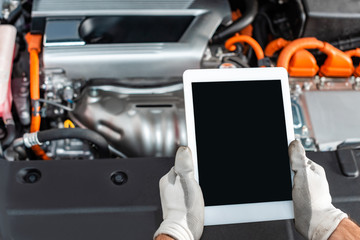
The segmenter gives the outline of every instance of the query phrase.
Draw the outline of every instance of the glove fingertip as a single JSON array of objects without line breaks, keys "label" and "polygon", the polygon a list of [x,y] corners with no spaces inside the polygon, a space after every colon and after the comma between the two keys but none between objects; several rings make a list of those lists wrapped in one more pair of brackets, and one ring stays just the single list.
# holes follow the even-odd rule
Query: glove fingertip
[{"label": "glove fingertip", "polygon": [[300,141],[296,139],[297,140],[294,140],[290,143],[289,148],[289,154],[290,156],[295,154],[299,154],[304,155],[305,153],[305,151]]},{"label": "glove fingertip", "polygon": [[175,159],[175,166],[174,166],[176,174],[184,174],[193,172],[194,167],[193,166],[192,154],[190,148],[182,146],[178,148]]},{"label": "glove fingertip", "polygon": [[293,169],[295,171],[298,166],[299,165],[304,165],[305,167],[305,164],[302,164],[306,158],[305,151],[300,141],[299,140],[295,140],[291,142],[289,146],[289,152],[290,162]]}]

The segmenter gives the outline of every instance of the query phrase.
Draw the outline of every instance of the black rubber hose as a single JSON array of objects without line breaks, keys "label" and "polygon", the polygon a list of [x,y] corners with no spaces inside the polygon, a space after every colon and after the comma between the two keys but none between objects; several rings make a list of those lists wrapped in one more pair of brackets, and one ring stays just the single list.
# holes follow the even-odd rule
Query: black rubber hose
[{"label": "black rubber hose", "polygon": [[14,9],[9,15],[7,21],[10,24],[16,24],[14,23],[18,20],[22,13],[22,4],[18,4],[20,5]]},{"label": "black rubber hose", "polygon": [[258,0],[244,0],[245,4],[246,11],[243,13],[242,17],[233,22],[233,23],[225,28],[225,29],[218,33],[213,36],[212,41],[217,43],[222,41],[230,37],[241,30],[247,26],[252,23],[256,16],[258,11]]},{"label": "black rubber hose", "polygon": [[8,120],[6,124],[5,123],[6,131],[7,133],[5,138],[1,141],[2,149],[4,150],[11,145],[15,138],[16,132],[15,125],[13,121],[14,120]]},{"label": "black rubber hose", "polygon": [[94,144],[97,148],[99,155],[100,158],[106,158],[110,156],[109,151],[108,144],[104,137],[97,133],[91,130],[78,128],[63,128],[61,129],[53,129],[41,131],[38,132],[38,140],[42,143],[48,141],[66,139],[76,139],[85,140],[90,142]]}]

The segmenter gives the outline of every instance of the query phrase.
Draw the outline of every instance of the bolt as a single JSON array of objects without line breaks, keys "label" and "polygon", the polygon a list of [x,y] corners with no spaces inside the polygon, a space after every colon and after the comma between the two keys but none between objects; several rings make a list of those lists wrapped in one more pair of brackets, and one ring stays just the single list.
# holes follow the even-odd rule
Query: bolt
[{"label": "bolt", "polygon": [[302,91],[301,86],[298,84],[295,85],[295,90],[297,93],[301,93]]},{"label": "bolt", "polygon": [[31,183],[32,183],[36,182],[38,178],[37,175],[32,174],[28,176],[27,177],[27,181]]},{"label": "bolt", "polygon": [[72,100],[74,96],[74,92],[73,88],[72,88],[68,86],[64,88],[63,93],[63,99],[66,100]]},{"label": "bolt", "polygon": [[23,169],[19,171],[18,175],[23,183],[27,183],[31,184],[35,183],[39,181],[41,177],[41,172],[39,170],[35,169]]},{"label": "bolt", "polygon": [[304,85],[304,90],[308,91],[309,90],[310,90],[312,84],[309,82],[305,82]]},{"label": "bolt", "polygon": [[112,182],[116,185],[122,185],[126,183],[128,179],[127,174],[123,172],[119,171],[117,172],[115,172],[111,174],[111,178]]},{"label": "bolt", "polygon": [[302,128],[302,134],[303,136],[307,136],[309,134],[309,130],[308,130],[307,126],[304,125]]},{"label": "bolt", "polygon": [[27,111],[23,111],[20,113],[20,117],[22,118],[26,118],[30,117],[30,115]]},{"label": "bolt", "polygon": [[305,146],[311,146],[312,144],[312,139],[308,138],[306,138],[305,141]]}]

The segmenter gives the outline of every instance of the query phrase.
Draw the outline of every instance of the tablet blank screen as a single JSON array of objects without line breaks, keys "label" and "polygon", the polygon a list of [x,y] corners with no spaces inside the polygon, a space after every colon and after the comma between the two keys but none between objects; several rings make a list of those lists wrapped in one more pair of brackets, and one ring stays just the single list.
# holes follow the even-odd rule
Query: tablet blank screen
[{"label": "tablet blank screen", "polygon": [[202,189],[206,206],[277,201],[292,200],[291,193],[292,189],[284,111],[280,79],[261,81],[199,82],[192,83],[193,102],[195,119],[195,129],[199,176],[199,183]]}]

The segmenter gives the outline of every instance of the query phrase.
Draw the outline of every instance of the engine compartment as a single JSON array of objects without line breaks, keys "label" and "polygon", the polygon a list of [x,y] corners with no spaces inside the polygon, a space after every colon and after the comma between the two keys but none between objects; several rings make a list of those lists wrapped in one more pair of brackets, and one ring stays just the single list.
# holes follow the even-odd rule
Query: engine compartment
[{"label": "engine compartment", "polygon": [[[308,151],[332,151],[345,142],[358,142],[360,113],[357,107],[360,85],[359,49],[360,43],[358,24],[360,20],[356,14],[360,8],[349,0],[342,1],[342,8],[335,8],[340,2],[296,0],[220,1],[213,0],[165,1],[116,1],[109,4],[92,1],[67,1],[43,0],[25,1],[7,0],[2,2],[2,21],[0,25],[1,36],[9,36],[0,41],[0,47],[7,50],[0,53],[4,68],[1,76],[0,113],[3,122],[0,126],[1,157],[10,161],[38,160],[95,159],[103,157],[98,154],[104,144],[109,150],[104,156],[114,158],[155,157],[172,157],[178,146],[186,145],[186,132],[182,86],[182,73],[187,69],[204,68],[285,67],[289,73],[295,134]],[[79,131],[79,136],[70,132],[74,128]],[[264,132],[263,137],[272,139]],[[272,116],[264,116],[264,125],[267,118]]]}]

